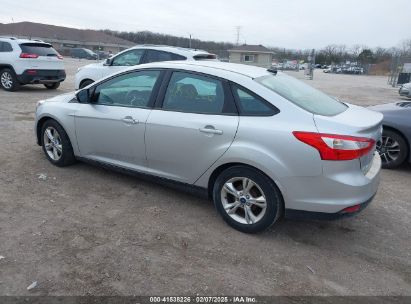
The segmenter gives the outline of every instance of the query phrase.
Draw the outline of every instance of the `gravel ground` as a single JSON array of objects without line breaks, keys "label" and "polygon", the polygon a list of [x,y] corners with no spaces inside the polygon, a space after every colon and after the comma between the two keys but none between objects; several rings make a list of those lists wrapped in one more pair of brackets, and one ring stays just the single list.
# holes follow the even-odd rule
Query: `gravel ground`
[{"label": "gravel ground", "polygon": [[[57,91],[49,91],[40,86],[27,86],[14,93],[0,91],[0,254],[0,288],[0,295],[149,295],[215,294],[242,295],[411,295],[411,165],[394,171],[383,170],[380,191],[370,206],[355,218],[328,222],[282,220],[267,232],[257,235],[242,234],[227,226],[220,218],[209,201],[135,178],[108,171],[82,163],[66,168],[58,168],[51,165],[35,142],[33,131],[35,101],[72,90],[74,72],[86,62],[66,59],[67,79]],[[306,82],[331,94],[361,105],[377,104],[399,100],[397,90],[387,86],[386,77],[325,74],[317,70],[313,81]],[[303,72],[289,72],[294,76],[304,79]],[[29,291],[25,288],[35,281],[37,286]],[[39,179],[39,174],[46,174],[46,180]]]}]

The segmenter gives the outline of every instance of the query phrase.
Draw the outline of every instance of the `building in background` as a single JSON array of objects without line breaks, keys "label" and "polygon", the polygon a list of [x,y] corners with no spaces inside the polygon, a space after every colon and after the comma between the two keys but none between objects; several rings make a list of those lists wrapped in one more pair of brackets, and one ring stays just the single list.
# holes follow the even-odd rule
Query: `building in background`
[{"label": "building in background", "polygon": [[237,46],[232,49],[228,50],[229,54],[229,62],[245,64],[257,66],[267,68],[271,67],[273,59],[273,55],[274,53],[267,48],[261,45],[247,45],[243,45]]},{"label": "building in background", "polygon": [[95,51],[102,51],[116,53],[135,45],[134,43],[105,33],[100,31],[92,30],[84,30],[59,26],[29,22],[20,22],[18,23],[0,24],[0,36],[7,36],[19,38],[25,38],[42,40],[53,45],[54,48],[64,55],[70,55],[70,48],[86,48]]}]

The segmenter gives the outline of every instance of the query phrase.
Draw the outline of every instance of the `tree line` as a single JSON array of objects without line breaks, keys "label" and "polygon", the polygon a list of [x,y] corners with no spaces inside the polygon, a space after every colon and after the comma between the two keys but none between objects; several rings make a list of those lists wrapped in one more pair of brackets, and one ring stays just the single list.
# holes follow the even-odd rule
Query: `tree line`
[{"label": "tree line", "polygon": [[105,29],[103,32],[126,40],[131,41],[137,44],[148,44],[165,45],[181,47],[188,48],[190,47],[196,49],[201,49],[215,54],[220,57],[227,58],[229,53],[226,51],[234,47],[234,43],[225,42],[205,41],[198,39],[191,39],[187,37],[182,37],[165,34],[151,32],[149,31],[129,32],[123,31],[114,31]]},{"label": "tree line", "polygon": [[[395,56],[411,57],[411,39],[408,39],[401,42],[398,46],[387,48],[379,47],[371,48],[365,45],[360,44],[356,44],[348,48],[345,44],[330,44],[322,48],[315,51],[315,62],[321,64],[327,65],[335,63],[336,64],[347,61],[356,62],[363,64],[369,64],[385,62]],[[311,49],[300,50],[272,48],[276,55],[277,59],[282,60],[289,59],[306,60],[311,53]]]},{"label": "tree line", "polygon": [[[336,64],[347,61],[355,61],[364,64],[380,63],[389,60],[394,56],[411,56],[411,38],[401,42],[398,46],[387,48],[379,47],[371,48],[365,45],[360,44],[356,44],[350,47],[344,44],[330,44],[316,51],[315,62],[321,64]],[[236,46],[229,42],[204,41],[199,39],[190,39],[187,37],[183,37],[146,31],[132,32],[106,30],[102,31],[108,34],[139,44],[154,44],[175,46],[182,47],[191,47],[197,49],[202,49],[218,55],[220,58],[228,58],[228,50]],[[311,49],[290,49],[275,47],[267,47],[274,52],[274,58],[280,61],[285,60],[302,60],[306,61],[311,52]]]}]

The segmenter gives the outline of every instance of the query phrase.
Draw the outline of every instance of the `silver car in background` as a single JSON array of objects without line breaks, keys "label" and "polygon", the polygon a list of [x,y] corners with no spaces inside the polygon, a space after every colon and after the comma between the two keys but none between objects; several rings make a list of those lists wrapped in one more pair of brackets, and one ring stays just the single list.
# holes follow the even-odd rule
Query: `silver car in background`
[{"label": "silver car in background", "polygon": [[281,217],[308,217],[329,219],[353,214],[363,209],[372,199],[378,189],[381,160],[374,146],[381,136],[382,114],[353,105],[340,102],[282,72],[250,66],[218,62],[186,62],[146,63],[105,78],[81,90],[38,102],[36,113],[35,130],[38,144],[42,146],[46,156],[51,163],[58,166],[67,166],[79,160],[100,164],[165,183],[200,191],[213,200],[217,210],[228,224],[242,232],[255,233],[268,228]]},{"label": "silver car in background", "polygon": [[402,84],[399,89],[399,94],[400,96],[404,96],[410,98],[411,98],[411,83],[404,83],[406,84]]}]

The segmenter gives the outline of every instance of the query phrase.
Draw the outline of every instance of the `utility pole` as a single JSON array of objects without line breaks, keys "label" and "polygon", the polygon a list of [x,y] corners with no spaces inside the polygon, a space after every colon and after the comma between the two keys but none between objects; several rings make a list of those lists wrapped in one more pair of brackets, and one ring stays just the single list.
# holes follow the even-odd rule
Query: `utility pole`
[{"label": "utility pole", "polygon": [[239,45],[240,35],[241,30],[241,26],[237,26],[235,27],[236,31],[236,43],[237,47]]},{"label": "utility pole", "polygon": [[192,36],[190,33],[189,36],[189,46],[190,50],[192,46],[191,43]]}]

